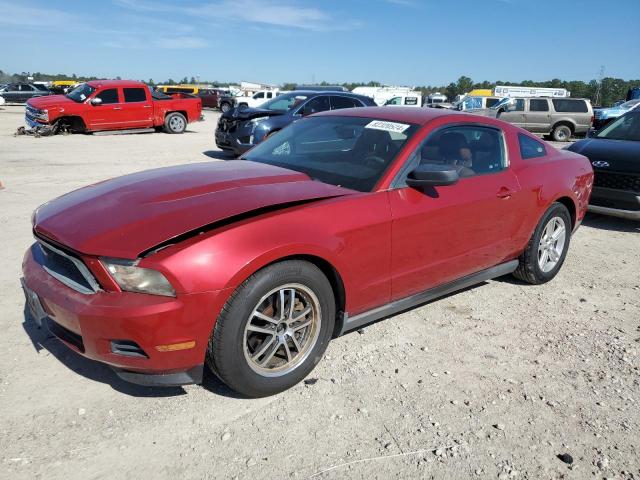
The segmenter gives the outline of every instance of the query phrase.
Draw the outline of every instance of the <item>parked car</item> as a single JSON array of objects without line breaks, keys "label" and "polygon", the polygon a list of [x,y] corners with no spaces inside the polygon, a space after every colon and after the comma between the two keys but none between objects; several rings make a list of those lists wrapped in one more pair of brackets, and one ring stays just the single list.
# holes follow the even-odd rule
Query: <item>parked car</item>
[{"label": "parked car", "polygon": [[42,90],[34,85],[27,83],[13,83],[5,86],[0,90],[0,96],[2,96],[7,103],[23,103],[32,98],[51,95],[51,92],[47,90]]},{"label": "parked car", "polygon": [[231,94],[221,95],[218,101],[219,105],[219,108],[222,113],[225,113],[231,110],[237,106],[237,97]]},{"label": "parked car", "polygon": [[198,95],[202,100],[203,107],[212,108],[220,108],[220,102],[221,98],[231,95],[230,91],[218,88],[208,88],[204,89],[199,89]]},{"label": "parked car", "polygon": [[491,108],[499,102],[500,102],[501,98],[493,96],[477,96],[465,96],[463,97],[453,104],[453,109],[460,111],[469,111],[474,112],[479,110]]},{"label": "parked car", "polygon": [[4,99],[1,95],[1,92],[0,95],[0,106],[5,104],[5,100]]},{"label": "parked car", "polygon": [[394,97],[390,99],[385,102],[385,106],[399,106],[418,107],[422,107],[422,97],[419,91],[413,93],[405,94]]},{"label": "parked car", "polygon": [[595,173],[593,191],[589,205],[589,210],[598,213],[636,220],[640,220],[640,108],[636,108],[615,120],[598,132],[591,138],[579,141],[569,146],[568,149],[586,156],[590,159]]},{"label": "parked car", "polygon": [[79,132],[147,128],[162,128],[168,133],[184,133],[188,123],[200,120],[202,107],[201,100],[191,95],[175,94],[171,96],[158,92],[153,92],[142,82],[118,80],[98,80],[81,84],[68,94],[30,99],[26,107],[25,122],[32,128],[43,125],[55,125]]},{"label": "parked car", "polygon": [[220,148],[232,152],[237,155],[242,154],[271,134],[280,130],[292,122],[308,115],[327,110],[333,110],[371,106],[375,106],[374,100],[368,97],[345,92],[329,91],[295,91],[280,95],[265,103],[259,108],[243,108],[239,107],[222,114],[219,120],[215,134],[216,145]]},{"label": "parked car", "polygon": [[24,254],[23,283],[32,316],[74,351],[114,367],[121,378],[147,385],[174,385],[201,381],[204,362],[229,386],[242,394],[255,397],[275,394],[301,381],[317,365],[332,337],[488,279],[512,273],[521,280],[538,285],[554,278],[566,257],[572,233],[583,220],[594,175],[588,160],[580,154],[557,150],[523,130],[494,119],[434,109],[379,108],[373,107],[324,112],[295,122],[245,154],[245,160],[189,164],[135,173],[82,188],[40,206],[32,216],[36,243]]},{"label": "parked car", "polygon": [[261,90],[256,92],[252,95],[240,96],[235,96],[235,102],[238,107],[245,107],[254,108],[260,106],[266,102],[275,98],[279,95],[279,89],[270,89],[268,90]]},{"label": "parked car", "polygon": [[627,112],[640,106],[640,99],[633,99],[608,108],[594,109],[594,117],[593,126],[597,131],[613,120],[619,117]]},{"label": "parked car", "polygon": [[568,141],[574,135],[586,135],[591,127],[593,119],[593,110],[589,99],[571,98],[510,98],[506,97],[489,109],[482,111],[473,111],[473,113],[485,114],[513,124],[534,133],[550,135],[552,139],[559,142]]}]

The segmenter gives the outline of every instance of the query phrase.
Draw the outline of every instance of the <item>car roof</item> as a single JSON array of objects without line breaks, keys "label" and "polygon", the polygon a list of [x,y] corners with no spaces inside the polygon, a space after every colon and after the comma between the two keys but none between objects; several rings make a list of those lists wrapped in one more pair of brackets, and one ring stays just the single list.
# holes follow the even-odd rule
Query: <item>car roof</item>
[{"label": "car roof", "polygon": [[92,80],[92,81],[84,82],[94,88],[109,86],[120,87],[139,87],[144,84],[142,82],[129,80]]},{"label": "car roof", "polygon": [[[470,116],[468,113],[443,109],[426,108],[396,107],[384,106],[386,107],[369,107],[344,109],[327,111],[315,114],[313,116],[343,116],[360,117],[391,121],[395,121],[423,125],[436,118],[450,116],[463,115],[466,119]],[[476,117],[483,120],[486,117]]]}]

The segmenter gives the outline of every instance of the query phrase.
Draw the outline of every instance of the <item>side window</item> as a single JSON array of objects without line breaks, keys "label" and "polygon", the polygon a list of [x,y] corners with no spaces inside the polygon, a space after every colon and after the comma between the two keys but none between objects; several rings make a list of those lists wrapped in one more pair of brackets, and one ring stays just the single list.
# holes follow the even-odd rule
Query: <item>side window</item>
[{"label": "side window", "polygon": [[552,101],[556,112],[579,113],[588,113],[588,107],[585,100],[575,99],[553,99]]},{"label": "side window", "polygon": [[273,97],[273,93],[271,92],[267,92],[266,96],[267,94],[267,97],[265,98],[271,99]]},{"label": "side window", "polygon": [[100,92],[94,97],[102,99],[102,104],[112,104],[119,103],[118,93],[117,89],[107,89]]},{"label": "side window", "polygon": [[386,102],[386,105],[401,105],[402,97],[394,97]]},{"label": "side window", "polygon": [[413,106],[418,104],[418,98],[416,97],[405,97],[405,105]]},{"label": "side window", "polygon": [[518,135],[520,154],[522,159],[529,159],[542,157],[546,156],[546,150],[545,146],[541,142],[530,137],[526,135],[519,133]]},{"label": "side window", "polygon": [[142,102],[146,102],[147,98],[146,97],[146,93],[144,88],[124,88],[124,99],[126,103]]},{"label": "side window", "polygon": [[498,98],[487,98],[486,101],[486,108],[490,108],[491,107],[500,101],[500,99]]},{"label": "side window", "polygon": [[33,89],[35,88],[30,85],[26,84],[21,84],[20,89],[22,91],[27,92],[35,90]]},{"label": "side window", "polygon": [[318,96],[308,101],[302,108],[301,113],[306,116],[315,113],[325,111],[330,109],[329,98],[328,96]]},{"label": "side window", "polygon": [[525,103],[524,99],[516,99],[515,108],[514,110],[517,111],[524,111],[524,107]]},{"label": "side window", "polygon": [[256,93],[253,97],[255,99],[263,99],[264,97],[264,92],[260,92]]},{"label": "side window", "polygon": [[331,106],[333,110],[348,108],[360,107],[361,105],[355,100],[351,98],[340,96],[331,96],[330,98],[331,102]]},{"label": "side window", "polygon": [[470,177],[478,175],[494,173],[504,170],[507,166],[506,162],[503,135],[501,130],[478,126],[460,126],[446,128],[433,133],[426,138],[414,153],[416,164],[426,164],[451,165],[457,169],[460,177]]},{"label": "side window", "polygon": [[529,100],[530,104],[530,111],[534,112],[544,112],[549,111],[549,107],[547,99],[531,99]]}]

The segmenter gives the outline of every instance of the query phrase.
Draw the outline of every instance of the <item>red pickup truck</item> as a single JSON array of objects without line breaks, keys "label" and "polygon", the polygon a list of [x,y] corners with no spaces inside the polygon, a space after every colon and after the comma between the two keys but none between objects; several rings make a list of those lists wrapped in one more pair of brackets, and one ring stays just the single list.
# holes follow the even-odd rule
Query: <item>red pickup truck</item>
[{"label": "red pickup truck", "polygon": [[68,130],[80,132],[92,132],[96,131],[151,128],[162,129],[168,133],[176,134],[184,132],[188,123],[200,120],[202,115],[202,103],[200,98],[189,95],[179,94],[167,95],[160,92],[152,92],[143,82],[115,80],[97,80],[83,83],[67,94],[34,98],[28,101],[26,107],[25,121],[31,128],[42,125],[53,125]]}]

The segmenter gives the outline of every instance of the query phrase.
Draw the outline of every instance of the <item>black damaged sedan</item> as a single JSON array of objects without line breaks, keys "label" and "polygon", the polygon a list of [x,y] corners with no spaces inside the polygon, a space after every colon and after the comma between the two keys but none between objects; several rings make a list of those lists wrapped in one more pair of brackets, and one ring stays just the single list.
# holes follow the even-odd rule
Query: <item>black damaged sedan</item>
[{"label": "black damaged sedan", "polygon": [[271,134],[283,128],[298,119],[311,114],[329,110],[373,106],[377,106],[371,98],[346,92],[336,91],[295,91],[286,94],[282,94],[264,103],[258,108],[247,108],[237,107],[221,115],[215,134],[216,145],[223,150],[230,151],[239,156]]},{"label": "black damaged sedan", "polygon": [[636,109],[627,113],[615,120],[599,131],[591,138],[579,141],[571,145],[568,150],[587,156],[592,164],[595,176],[592,194],[589,205],[589,210],[596,213],[636,220],[640,220],[640,110]]}]

